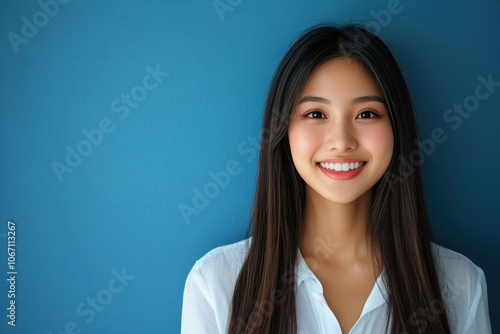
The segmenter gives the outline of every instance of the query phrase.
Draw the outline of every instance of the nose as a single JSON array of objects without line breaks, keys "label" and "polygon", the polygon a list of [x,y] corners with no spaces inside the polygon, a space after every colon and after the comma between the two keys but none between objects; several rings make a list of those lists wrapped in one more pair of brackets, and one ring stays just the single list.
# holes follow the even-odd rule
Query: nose
[{"label": "nose", "polygon": [[352,150],[357,149],[358,143],[353,127],[345,122],[339,120],[335,122],[332,122],[331,126],[326,129],[326,146],[329,151],[335,151],[341,153]]}]

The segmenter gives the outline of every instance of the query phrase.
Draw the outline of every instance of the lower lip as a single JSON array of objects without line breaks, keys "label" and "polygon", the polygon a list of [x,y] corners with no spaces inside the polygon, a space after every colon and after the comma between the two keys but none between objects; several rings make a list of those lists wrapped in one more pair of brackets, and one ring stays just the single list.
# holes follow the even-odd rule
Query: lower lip
[{"label": "lower lip", "polygon": [[328,170],[324,168],[322,168],[318,163],[317,165],[320,170],[327,176],[333,179],[338,180],[347,180],[355,178],[358,174],[362,171],[366,164],[366,161],[362,166],[358,168],[353,170],[343,171]]}]

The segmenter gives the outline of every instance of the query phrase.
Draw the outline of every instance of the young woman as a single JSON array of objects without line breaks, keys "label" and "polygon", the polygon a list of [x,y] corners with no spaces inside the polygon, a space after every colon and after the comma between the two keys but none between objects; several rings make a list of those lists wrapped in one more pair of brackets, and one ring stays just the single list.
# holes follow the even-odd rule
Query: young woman
[{"label": "young woman", "polygon": [[270,333],[275,334],[308,333],[454,333],[491,334],[487,300],[486,282],[483,271],[462,255],[431,243],[419,165],[403,169],[400,161],[414,161],[409,154],[418,152],[416,126],[410,96],[402,74],[391,52],[379,38],[361,27],[347,25],[342,27],[322,26],[309,30],[293,44],[278,67],[269,92],[264,119],[257,185],[252,222],[252,237],[234,244],[214,249],[198,260],[187,277],[184,294],[181,331],[185,334],[214,333]]}]

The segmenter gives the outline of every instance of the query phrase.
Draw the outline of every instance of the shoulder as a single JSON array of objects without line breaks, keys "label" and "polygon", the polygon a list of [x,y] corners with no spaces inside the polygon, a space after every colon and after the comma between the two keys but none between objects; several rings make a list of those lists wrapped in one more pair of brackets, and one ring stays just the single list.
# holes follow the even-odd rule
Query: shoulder
[{"label": "shoulder", "polygon": [[194,267],[206,276],[210,276],[214,275],[219,276],[221,271],[226,275],[231,273],[238,274],[245,259],[250,245],[251,237],[231,244],[218,247],[211,250],[198,260],[196,262]]},{"label": "shoulder", "polygon": [[207,292],[215,298],[214,294],[227,300],[231,298],[235,284],[247,255],[251,238],[248,238],[235,243],[218,247],[211,250],[195,262],[188,276],[188,280],[195,280],[206,288]]},{"label": "shoulder", "polygon": [[227,323],[229,315],[230,306],[235,286],[239,273],[247,255],[250,241],[249,238],[235,243],[213,249],[197,260],[191,269],[187,277],[184,289],[182,315],[181,333],[221,333],[226,332]]},{"label": "shoulder", "polygon": [[473,285],[484,277],[484,272],[467,257],[457,252],[433,243],[432,246],[433,252],[438,270],[439,273],[445,277],[448,281],[459,282],[462,284]]},{"label": "shoulder", "polygon": [[463,332],[459,329],[470,327],[472,322],[476,321],[475,317],[484,317],[478,313],[486,311],[487,316],[487,301],[486,280],[483,270],[462,254],[438,245],[432,244],[443,299],[452,328],[452,332]]},{"label": "shoulder", "polygon": [[484,280],[484,272],[467,257],[459,253],[436,244],[432,244],[433,253],[435,258],[438,274],[440,279],[440,283],[444,299],[453,302],[465,302],[470,298],[474,296],[474,292],[479,288],[482,280]]}]

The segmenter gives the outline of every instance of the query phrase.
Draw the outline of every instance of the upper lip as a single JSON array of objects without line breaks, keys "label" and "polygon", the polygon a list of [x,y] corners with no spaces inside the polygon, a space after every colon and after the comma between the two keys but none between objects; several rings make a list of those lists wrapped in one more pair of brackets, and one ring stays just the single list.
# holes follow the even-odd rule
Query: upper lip
[{"label": "upper lip", "polygon": [[333,159],[328,159],[319,161],[318,163],[340,163],[363,162],[367,162],[361,159],[349,158],[331,158]]}]

